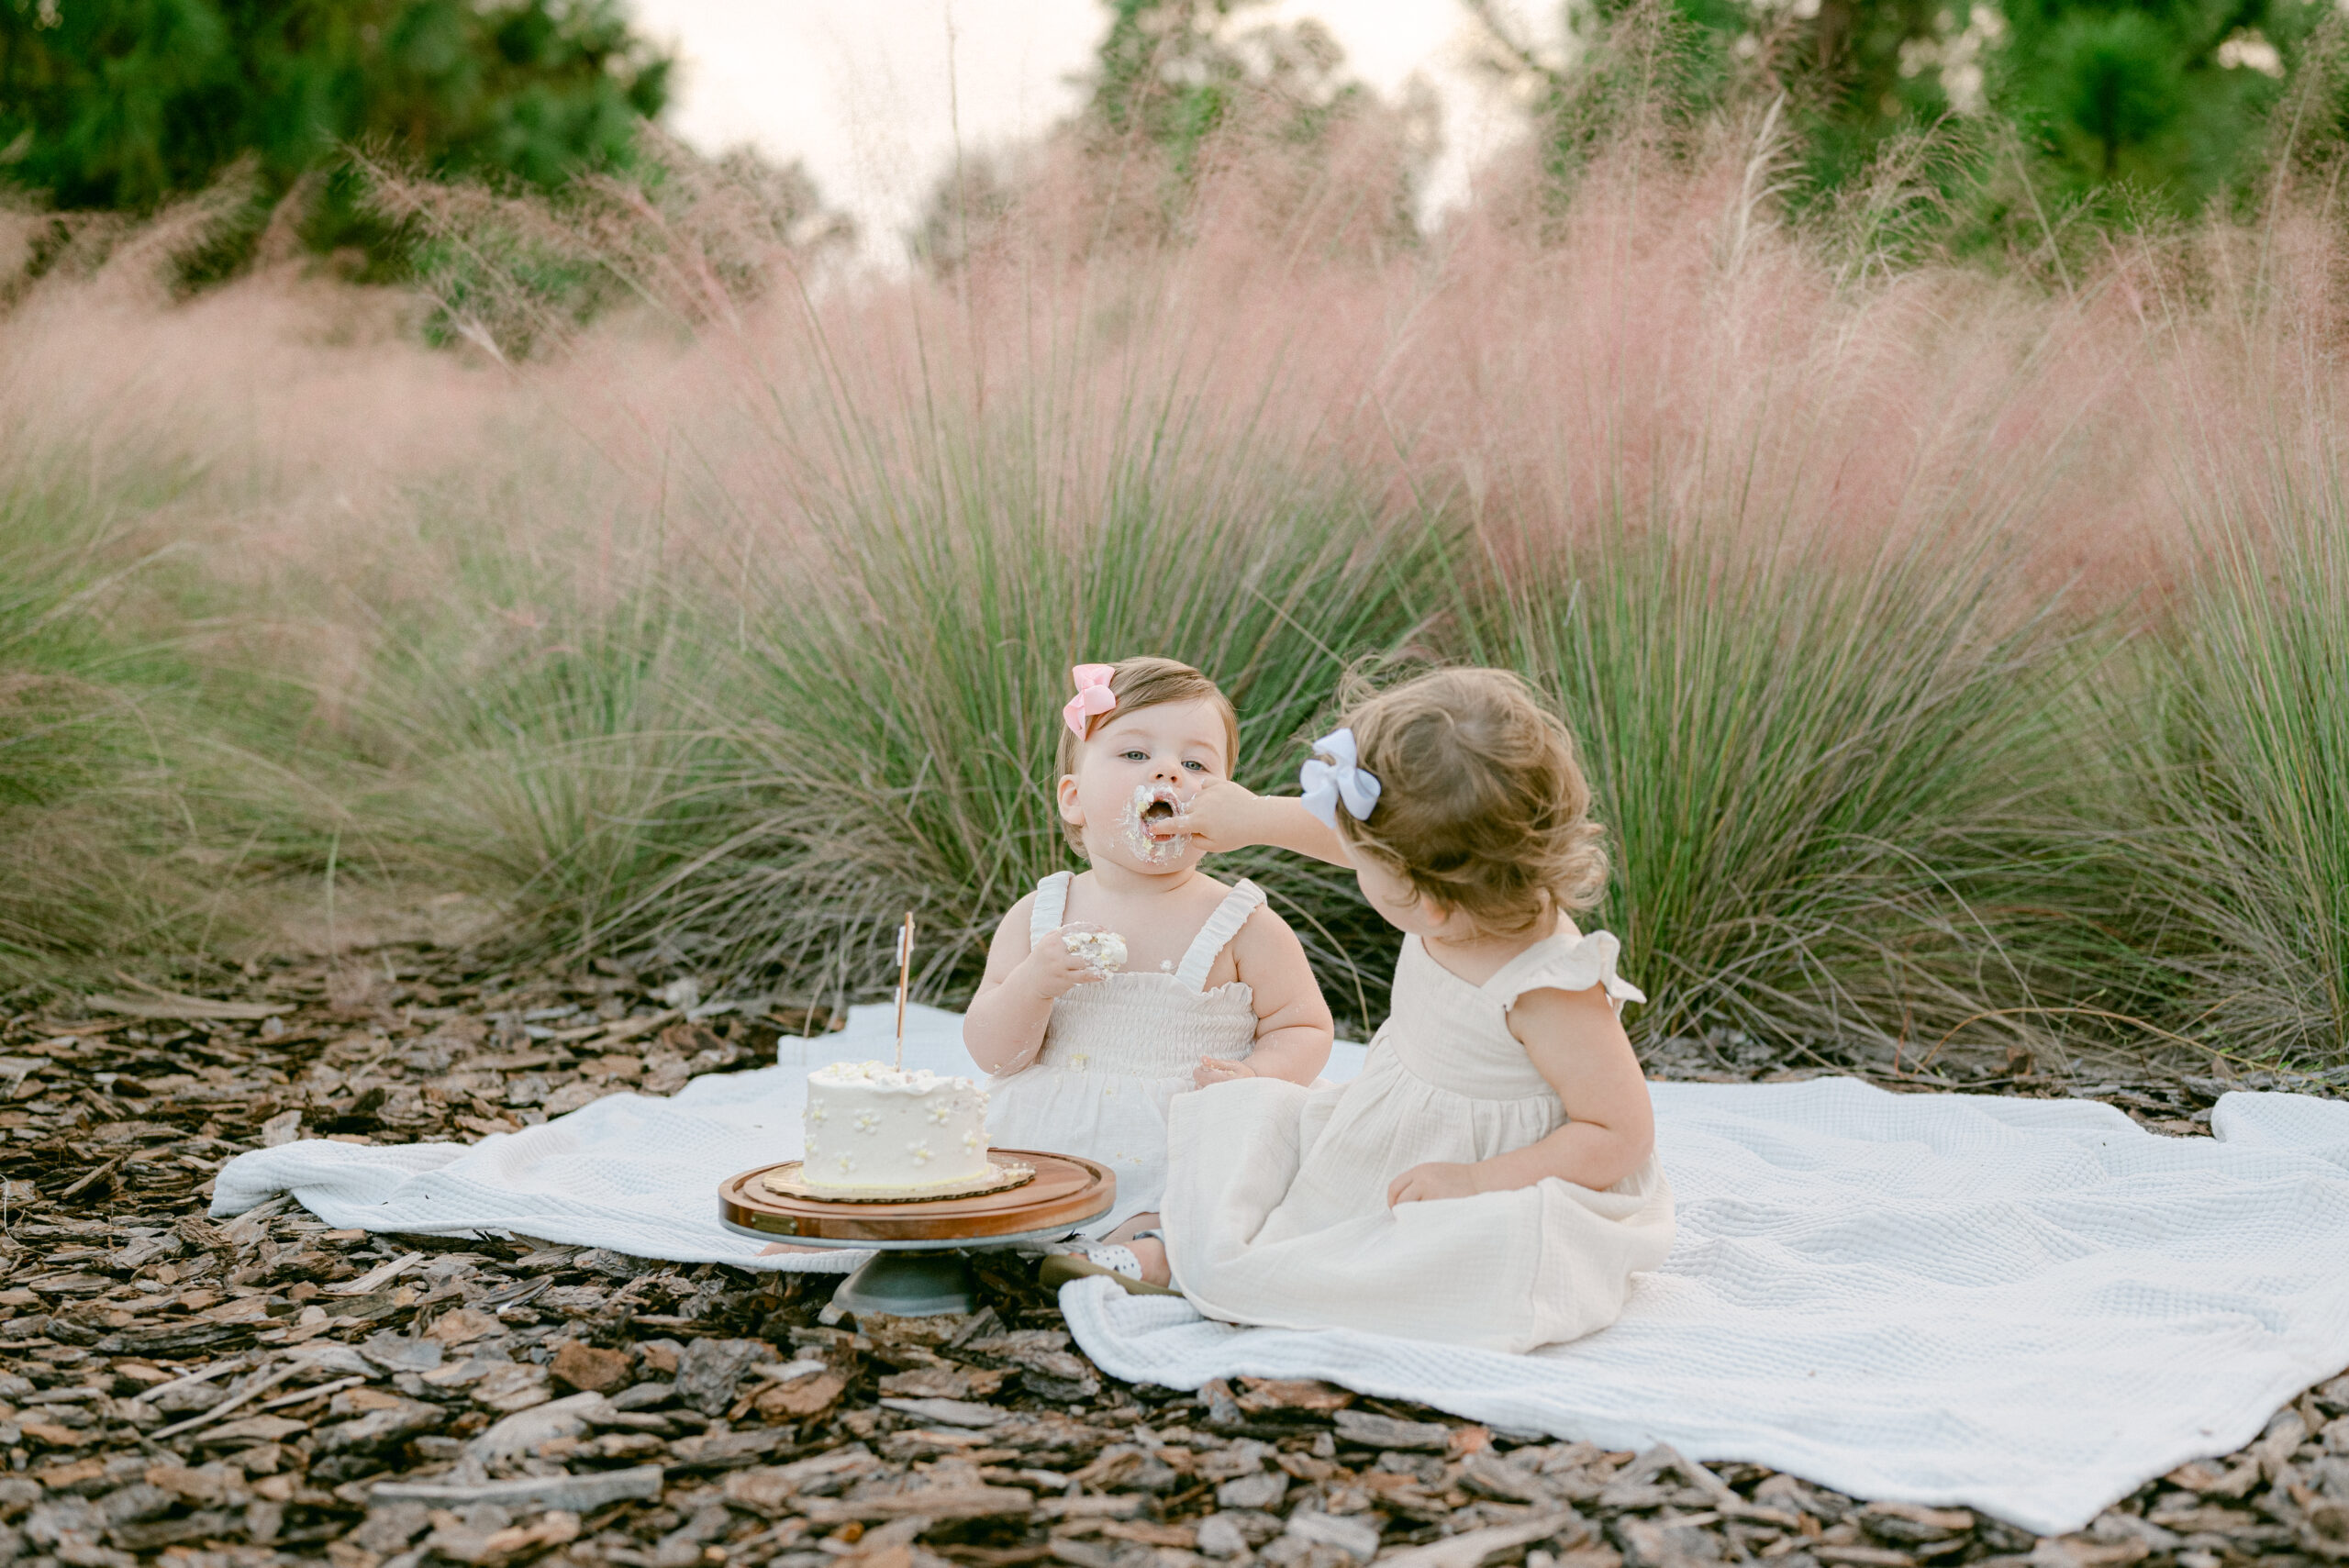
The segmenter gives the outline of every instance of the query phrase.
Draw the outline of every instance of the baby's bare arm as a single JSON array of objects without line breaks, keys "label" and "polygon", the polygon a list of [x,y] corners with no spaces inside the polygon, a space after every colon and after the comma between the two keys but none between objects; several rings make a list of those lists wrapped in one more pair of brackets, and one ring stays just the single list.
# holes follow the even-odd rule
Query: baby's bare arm
[{"label": "baby's bare arm", "polygon": [[1567,1109],[1568,1124],[1531,1145],[1473,1163],[1430,1162],[1405,1172],[1389,1185],[1389,1204],[1519,1189],[1553,1176],[1597,1191],[1611,1187],[1639,1169],[1654,1149],[1653,1109],[1642,1069],[1602,988],[1595,986],[1579,992],[1545,988],[1520,995],[1509,1015],[1510,1029]]},{"label": "baby's bare arm", "polygon": [[1219,781],[1207,786],[1167,825],[1174,832],[1189,835],[1208,852],[1223,852],[1260,845],[1281,848],[1339,866],[1351,866],[1342,840],[1294,796],[1258,796],[1234,782]]},{"label": "baby's bare arm", "polygon": [[982,983],[965,1016],[963,1032],[966,1050],[979,1069],[994,1075],[1019,1072],[1031,1063],[1041,1043],[1056,999],[1077,984],[1097,981],[1102,975],[1067,949],[1057,930],[1040,942],[1030,941],[1030,923],[1034,899],[1032,894],[1019,900],[1002,920],[991,942]]},{"label": "baby's bare arm", "polygon": [[[1267,906],[1255,909],[1234,940],[1232,951],[1240,979],[1250,985],[1259,1023],[1249,1058],[1241,1065],[1206,1061],[1195,1079],[1203,1085],[1230,1076],[1249,1075],[1276,1077],[1300,1084],[1310,1084],[1327,1063],[1334,1034],[1332,1020],[1298,939],[1283,919]],[[1245,1071],[1225,1071],[1236,1065]]]}]

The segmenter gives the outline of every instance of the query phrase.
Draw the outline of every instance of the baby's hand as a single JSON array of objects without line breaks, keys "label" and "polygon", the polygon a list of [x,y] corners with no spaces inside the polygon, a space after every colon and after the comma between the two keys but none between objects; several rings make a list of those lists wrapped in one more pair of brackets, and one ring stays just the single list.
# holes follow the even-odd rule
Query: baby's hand
[{"label": "baby's hand", "polygon": [[1041,936],[1015,973],[1042,996],[1055,1000],[1080,984],[1097,983],[1108,977],[1107,972],[1070,950],[1064,937],[1073,931],[1095,929],[1091,927],[1073,925],[1056,928]]},{"label": "baby's hand", "polygon": [[1474,1196],[1483,1190],[1476,1180],[1475,1165],[1435,1161],[1410,1167],[1391,1182],[1386,1199],[1392,1207],[1406,1203]]},{"label": "baby's hand", "polygon": [[1161,827],[1171,835],[1188,835],[1197,849],[1212,853],[1248,848],[1264,841],[1252,831],[1252,810],[1260,798],[1243,786],[1231,781],[1216,781],[1206,785]]},{"label": "baby's hand", "polygon": [[1197,1087],[1203,1088],[1218,1084],[1256,1076],[1254,1071],[1244,1062],[1204,1057],[1195,1068],[1194,1079]]}]

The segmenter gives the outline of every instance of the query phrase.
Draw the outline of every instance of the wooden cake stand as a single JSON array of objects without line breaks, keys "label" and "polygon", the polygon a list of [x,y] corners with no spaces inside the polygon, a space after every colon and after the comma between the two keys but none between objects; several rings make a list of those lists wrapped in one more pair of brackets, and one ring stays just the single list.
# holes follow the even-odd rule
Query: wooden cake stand
[{"label": "wooden cake stand", "polygon": [[1022,1150],[994,1150],[991,1153],[1034,1166],[1035,1179],[1009,1190],[965,1197],[918,1201],[834,1203],[783,1195],[767,1190],[760,1179],[779,1165],[764,1166],[729,1177],[719,1188],[720,1222],[729,1230],[763,1240],[876,1253],[838,1286],[831,1302],[844,1312],[917,1316],[970,1313],[977,1308],[963,1252],[1058,1239],[1108,1212],[1115,1204],[1116,1178],[1107,1167],[1081,1157]]}]

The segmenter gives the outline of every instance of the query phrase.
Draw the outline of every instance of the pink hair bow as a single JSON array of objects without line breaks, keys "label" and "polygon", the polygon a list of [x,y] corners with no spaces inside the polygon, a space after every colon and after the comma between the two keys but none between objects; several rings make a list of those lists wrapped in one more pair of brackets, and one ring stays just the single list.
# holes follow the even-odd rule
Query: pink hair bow
[{"label": "pink hair bow", "polygon": [[1092,717],[1115,710],[1117,698],[1110,685],[1115,667],[1106,664],[1079,664],[1071,671],[1077,690],[1063,708],[1064,722],[1079,740],[1085,740]]}]

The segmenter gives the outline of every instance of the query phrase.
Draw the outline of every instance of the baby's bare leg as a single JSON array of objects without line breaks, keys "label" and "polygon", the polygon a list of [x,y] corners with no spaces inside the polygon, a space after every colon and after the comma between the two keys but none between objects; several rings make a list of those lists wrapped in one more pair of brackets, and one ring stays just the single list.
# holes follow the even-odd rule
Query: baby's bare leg
[{"label": "baby's bare leg", "polygon": [[1155,1213],[1136,1214],[1123,1221],[1108,1235],[1103,1239],[1106,1242],[1119,1243],[1130,1242],[1133,1237],[1141,1231],[1154,1229],[1160,1228],[1160,1216]]}]

